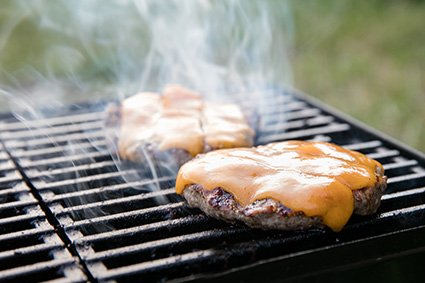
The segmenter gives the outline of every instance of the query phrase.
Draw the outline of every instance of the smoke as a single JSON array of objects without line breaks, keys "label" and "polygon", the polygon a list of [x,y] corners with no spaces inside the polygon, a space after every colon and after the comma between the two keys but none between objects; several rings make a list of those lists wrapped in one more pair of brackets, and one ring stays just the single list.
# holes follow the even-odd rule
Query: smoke
[{"label": "smoke", "polygon": [[[25,88],[41,84],[59,86],[69,92],[89,94],[94,98],[108,96],[121,98],[141,90],[161,90],[166,83],[179,83],[197,90],[206,96],[213,98],[220,93],[245,93],[253,88],[271,84],[292,85],[292,74],[289,62],[293,30],[290,6],[286,1],[243,1],[239,0],[219,1],[202,0],[198,1],[153,1],[98,1],[94,0],[58,1],[35,0],[31,1],[11,1],[6,9],[9,19],[0,31],[0,62],[7,63],[6,58],[16,56],[12,49],[22,36],[30,37],[32,45],[20,49],[28,62],[7,66],[8,76],[2,76],[2,83],[16,88],[16,82]],[[70,100],[64,95],[58,95],[57,101]]]},{"label": "smoke", "polygon": [[[293,22],[291,9],[287,1],[228,0],[224,1],[200,0],[121,0],[109,1],[93,0],[55,1],[43,0],[23,1],[17,0],[5,2],[1,12],[0,39],[0,96],[13,114],[23,122],[46,117],[53,111],[64,105],[83,101],[118,100],[141,91],[160,91],[166,84],[177,83],[195,89],[208,100],[238,102],[246,108],[270,107],[273,102],[273,95],[268,94],[268,105],[263,105],[265,89],[271,86],[291,86],[293,81],[290,60],[293,37]],[[69,141],[63,154],[82,153],[79,145]],[[138,174],[125,177],[131,182],[139,178]],[[284,119],[275,115],[274,119]],[[45,176],[47,182],[50,176]]]}]

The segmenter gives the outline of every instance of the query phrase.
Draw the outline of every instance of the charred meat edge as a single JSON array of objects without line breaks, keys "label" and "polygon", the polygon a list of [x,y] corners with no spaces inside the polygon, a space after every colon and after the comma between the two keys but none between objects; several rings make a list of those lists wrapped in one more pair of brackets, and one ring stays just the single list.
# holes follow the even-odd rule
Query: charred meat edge
[{"label": "charred meat edge", "polygon": [[[269,198],[268,199],[258,200],[246,206],[242,206],[234,199],[233,195],[227,192],[222,188],[218,187],[212,190],[207,190],[198,184],[193,184],[186,187],[183,192],[184,197],[190,206],[199,208],[209,216],[227,221],[233,223],[239,221],[243,222],[252,228],[287,230],[302,230],[312,228],[325,228],[321,217],[311,217],[307,216],[301,211],[294,211],[279,202]],[[380,169],[377,169],[375,186],[353,191],[354,203],[354,214],[366,215],[375,213],[380,205],[382,195],[386,187],[386,178],[382,173]]]},{"label": "charred meat edge", "polygon": [[313,227],[324,227],[322,220],[318,217],[306,217],[303,212],[295,212],[276,201],[271,199],[258,200],[247,206],[242,206],[234,199],[233,195],[218,187],[212,190],[205,190],[201,185],[188,185],[182,193],[190,206],[199,208],[209,216],[227,221],[233,223],[237,221],[241,221],[254,228],[269,229],[292,230],[307,229]]}]

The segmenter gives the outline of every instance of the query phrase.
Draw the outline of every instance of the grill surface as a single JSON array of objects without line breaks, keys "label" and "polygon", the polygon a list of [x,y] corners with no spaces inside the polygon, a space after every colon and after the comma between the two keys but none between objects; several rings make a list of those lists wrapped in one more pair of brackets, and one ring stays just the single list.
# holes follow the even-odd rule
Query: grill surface
[{"label": "grill surface", "polygon": [[[91,280],[140,281],[206,279],[216,276],[256,281],[261,279],[261,271],[280,277],[291,278],[366,261],[393,257],[397,254],[419,252],[425,249],[425,161],[423,155],[371,131],[358,123],[299,93],[281,93],[278,98],[266,99],[271,104],[262,106],[263,125],[256,142],[260,144],[278,140],[297,139],[329,141],[366,154],[384,164],[389,185],[377,214],[365,217],[353,217],[341,233],[323,231],[289,232],[266,232],[247,228],[242,225],[232,225],[206,217],[199,210],[187,208],[182,199],[174,194],[173,183],[174,176],[165,175],[157,179],[143,173],[138,165],[114,161],[108,150],[102,127],[103,107],[72,107],[66,111],[53,113],[50,118],[22,123],[11,118],[0,121],[0,137],[6,150],[0,150],[0,224],[1,264],[0,279],[41,281],[60,278],[65,282]],[[39,273],[39,277],[24,277]],[[279,122],[281,117],[285,117],[285,123]],[[159,185],[161,190],[154,189]]]},{"label": "grill surface", "polygon": [[59,282],[86,282],[86,277],[77,264],[78,260],[69,253],[60,237],[56,234],[52,225],[46,220],[46,216],[30,189],[25,183],[4,149],[0,146],[0,281],[20,282],[43,281],[55,279]]}]

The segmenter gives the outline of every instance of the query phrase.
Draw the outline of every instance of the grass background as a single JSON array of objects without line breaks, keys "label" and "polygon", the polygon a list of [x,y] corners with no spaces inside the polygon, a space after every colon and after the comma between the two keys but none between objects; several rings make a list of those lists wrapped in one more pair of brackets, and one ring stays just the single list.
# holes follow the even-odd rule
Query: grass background
[{"label": "grass background", "polygon": [[295,86],[300,89],[382,131],[425,152],[425,1],[328,1],[298,1],[294,0],[290,2],[294,10],[295,24],[295,48],[293,56]]},{"label": "grass background", "polygon": [[[289,0],[294,20],[294,43],[291,52],[295,87],[375,127],[425,152],[425,1],[368,0],[360,1],[338,0]],[[12,73],[19,82],[19,69],[27,65],[42,66],[46,60],[42,53],[52,62],[51,67],[62,72],[60,63],[62,58],[55,58],[54,51],[42,52],[50,47],[50,41],[62,41],[72,46],[76,43],[60,33],[42,33],[32,23],[24,18],[20,21],[19,16],[24,15],[15,9],[25,9],[25,5],[20,8],[13,1],[2,1],[0,9],[0,33],[7,41],[0,40],[0,55],[1,81],[8,81],[7,74]],[[83,66],[81,75],[88,80],[102,73],[102,61],[90,66]],[[21,21],[15,26],[11,27],[10,22]],[[5,109],[4,105],[0,105],[0,109]],[[80,64],[76,61],[69,65],[75,64]]]}]

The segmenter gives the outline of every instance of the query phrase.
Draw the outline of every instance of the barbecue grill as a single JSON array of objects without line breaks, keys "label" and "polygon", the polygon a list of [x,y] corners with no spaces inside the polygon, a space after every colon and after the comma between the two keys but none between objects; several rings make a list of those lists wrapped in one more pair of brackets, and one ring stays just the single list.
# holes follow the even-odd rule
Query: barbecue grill
[{"label": "barbecue grill", "polygon": [[[173,193],[174,175],[165,175],[155,178],[139,171],[139,165],[117,161],[110,152],[103,130],[103,111],[106,103],[75,105],[47,113],[44,119],[21,122],[6,113],[0,122],[1,151],[0,156],[0,281],[21,282],[57,280],[57,282],[150,281],[222,280],[249,281],[310,278],[319,274],[347,270],[391,259],[424,259],[425,241],[425,156],[297,91],[268,90],[265,94],[265,101],[276,107],[262,107],[260,117],[266,117],[257,138],[257,144],[290,139],[329,141],[366,154],[382,163],[388,177],[388,187],[379,210],[374,216],[354,216],[340,233],[317,230],[298,232],[263,231],[225,223],[208,217],[198,210],[186,207],[183,199]],[[285,117],[284,124],[277,117]]]}]

